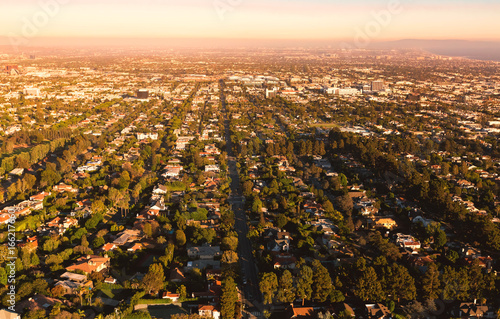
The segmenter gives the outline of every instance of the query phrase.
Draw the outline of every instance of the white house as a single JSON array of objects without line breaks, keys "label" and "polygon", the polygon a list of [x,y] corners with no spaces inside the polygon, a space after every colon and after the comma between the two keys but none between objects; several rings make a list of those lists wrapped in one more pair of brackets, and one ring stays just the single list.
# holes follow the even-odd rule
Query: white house
[{"label": "white house", "polygon": [[152,140],[157,140],[158,138],[158,133],[137,133],[137,138],[139,141],[148,139],[148,138]]},{"label": "white house", "polygon": [[216,172],[216,173],[220,172],[220,168],[219,165],[206,165],[205,168],[205,172]]},{"label": "white house", "polygon": [[214,306],[210,305],[200,305],[198,311],[198,313],[201,317],[206,318],[210,318],[219,319],[220,317],[220,311],[215,308]]}]

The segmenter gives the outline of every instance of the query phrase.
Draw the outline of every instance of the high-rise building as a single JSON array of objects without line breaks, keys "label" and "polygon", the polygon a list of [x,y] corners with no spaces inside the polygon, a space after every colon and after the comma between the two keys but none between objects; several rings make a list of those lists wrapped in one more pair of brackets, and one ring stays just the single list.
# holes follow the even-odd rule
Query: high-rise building
[{"label": "high-rise building", "polygon": [[371,84],[371,90],[374,91],[380,91],[384,90],[384,82],[379,80],[377,81],[373,81]]},{"label": "high-rise building", "polygon": [[19,67],[16,65],[6,65],[4,68],[4,72],[11,75],[17,75],[21,72],[19,72]]}]

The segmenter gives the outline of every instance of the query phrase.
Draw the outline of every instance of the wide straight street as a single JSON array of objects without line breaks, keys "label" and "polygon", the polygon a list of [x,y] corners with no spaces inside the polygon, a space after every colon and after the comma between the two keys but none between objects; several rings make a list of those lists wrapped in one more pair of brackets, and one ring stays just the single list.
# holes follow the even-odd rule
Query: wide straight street
[{"label": "wide straight street", "polygon": [[240,180],[236,165],[237,160],[233,151],[233,144],[230,138],[229,122],[224,95],[222,92],[221,97],[221,101],[225,117],[226,142],[226,146],[228,157],[228,171],[231,182],[230,186],[231,190],[231,194],[229,200],[235,215],[235,229],[238,235],[239,245],[238,252],[242,273],[242,277],[246,283],[242,283],[242,291],[247,309],[257,308],[261,312],[261,296],[259,288],[258,270],[252,252],[252,246],[250,241],[247,237],[248,229],[246,213],[244,207],[244,198],[242,191]]}]

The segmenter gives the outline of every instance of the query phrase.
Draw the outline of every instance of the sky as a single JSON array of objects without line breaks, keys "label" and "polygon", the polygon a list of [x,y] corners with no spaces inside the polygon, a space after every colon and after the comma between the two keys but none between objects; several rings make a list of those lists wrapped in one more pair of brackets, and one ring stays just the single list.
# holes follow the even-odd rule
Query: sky
[{"label": "sky", "polygon": [[331,39],[363,42],[408,39],[443,39],[500,40],[500,0],[351,0],[347,1],[333,0],[34,0],[0,0],[0,36],[22,44],[38,39],[50,37],[75,38],[181,38],[268,39]]}]

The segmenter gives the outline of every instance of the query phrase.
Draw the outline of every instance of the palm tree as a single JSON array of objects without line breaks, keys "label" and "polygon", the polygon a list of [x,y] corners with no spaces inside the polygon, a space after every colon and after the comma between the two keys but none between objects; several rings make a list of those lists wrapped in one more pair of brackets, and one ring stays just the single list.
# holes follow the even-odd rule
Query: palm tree
[{"label": "palm tree", "polygon": [[80,307],[84,306],[83,305],[83,300],[82,296],[83,292],[83,286],[78,286],[76,290],[80,298]]},{"label": "palm tree", "polygon": [[303,197],[299,196],[297,199],[297,216],[301,215],[300,214],[301,208],[301,204],[303,203],[304,199]]},{"label": "palm tree", "polygon": [[163,236],[159,236],[157,239],[157,243],[161,245],[163,245],[166,241],[165,237]]}]

